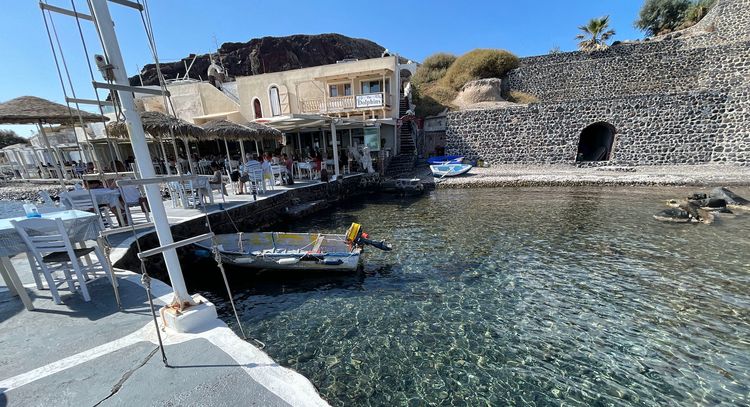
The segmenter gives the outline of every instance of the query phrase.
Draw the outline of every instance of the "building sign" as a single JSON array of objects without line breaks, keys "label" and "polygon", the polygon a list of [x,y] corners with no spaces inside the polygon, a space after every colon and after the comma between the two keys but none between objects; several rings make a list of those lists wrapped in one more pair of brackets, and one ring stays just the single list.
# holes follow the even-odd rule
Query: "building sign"
[{"label": "building sign", "polygon": [[380,127],[364,127],[364,143],[370,150],[372,152],[380,151],[381,147],[380,132]]},{"label": "building sign", "polygon": [[383,94],[381,93],[374,93],[372,94],[357,95],[355,100],[355,104],[356,108],[379,107],[384,105]]}]

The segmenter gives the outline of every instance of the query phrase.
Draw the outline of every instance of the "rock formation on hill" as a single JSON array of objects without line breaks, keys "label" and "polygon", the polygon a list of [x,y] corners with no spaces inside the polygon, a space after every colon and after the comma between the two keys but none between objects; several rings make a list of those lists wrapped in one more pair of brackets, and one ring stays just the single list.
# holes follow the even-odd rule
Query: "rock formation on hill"
[{"label": "rock formation on hill", "polygon": [[[364,59],[380,57],[385,49],[381,46],[369,40],[352,38],[338,34],[321,34],[317,35],[295,35],[283,37],[265,37],[242,43],[230,42],[222,44],[218,51],[228,76],[244,76],[302,68],[334,63],[347,58]],[[161,70],[167,80],[185,76],[185,67],[190,65],[195,55],[190,55],[182,60],[174,62],[161,62]],[[209,54],[197,55],[189,74],[189,77],[206,79],[206,73],[210,63]],[[149,64],[143,67],[141,74],[144,85],[159,85],[154,64]],[[129,78],[132,85],[141,85],[138,75]]]},{"label": "rock formation on hill", "polygon": [[453,101],[453,105],[460,109],[468,109],[493,108],[507,106],[515,106],[515,104],[506,101],[502,96],[502,83],[501,79],[495,78],[482,79],[470,81],[466,83]]}]

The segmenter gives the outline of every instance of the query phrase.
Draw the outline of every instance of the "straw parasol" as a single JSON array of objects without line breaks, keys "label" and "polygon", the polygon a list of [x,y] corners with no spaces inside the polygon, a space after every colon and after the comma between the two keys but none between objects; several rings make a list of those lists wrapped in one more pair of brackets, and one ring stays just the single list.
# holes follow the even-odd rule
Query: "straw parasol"
[{"label": "straw parasol", "polygon": [[277,129],[259,123],[253,122],[249,122],[246,126],[252,129],[257,131],[260,138],[273,139],[281,143],[282,137],[282,132]]},{"label": "straw parasol", "polygon": [[173,133],[177,137],[195,140],[203,139],[205,136],[205,131],[200,127],[184,120],[176,117],[159,112],[151,111],[141,113],[141,120],[145,131],[156,137],[161,137],[168,136]]},{"label": "straw parasol", "polygon": [[240,142],[241,159],[244,164],[245,159],[244,140],[257,140],[259,137],[259,130],[223,119],[219,119],[208,122],[202,126],[208,136],[215,138],[220,138],[224,140],[227,157],[227,162],[230,167],[230,171],[232,170],[231,165],[231,159],[227,140],[230,139]]},{"label": "straw parasol", "polygon": [[80,118],[85,123],[105,121],[109,120],[107,117],[79,110],[41,98],[32,96],[22,96],[0,104],[0,124],[61,124],[74,125],[80,122]]},{"label": "straw parasol", "polygon": [[253,139],[259,136],[258,130],[236,123],[223,119],[209,121],[201,126],[205,130],[207,137],[236,140],[245,139]]},{"label": "straw parasol", "polygon": [[[82,111],[35,96],[22,96],[0,104],[0,124],[37,124],[46,149],[52,150],[43,126],[45,124],[74,125],[80,123],[103,122],[108,121],[107,117]],[[54,165],[61,185],[64,187],[62,172],[62,158],[56,150],[57,161]]]},{"label": "straw parasol", "polygon": [[[155,111],[149,111],[140,113],[143,129],[151,135],[159,140],[163,153],[166,160],[166,152],[162,143],[163,140],[172,136],[179,138],[183,141],[187,155],[189,165],[192,172],[196,171],[195,170],[189,153],[188,140],[204,140],[206,136],[205,131],[200,127],[184,120],[167,114]],[[108,129],[111,134],[120,137],[127,137],[127,128],[123,122],[116,122],[108,125]],[[173,139],[173,145],[176,155],[176,146]],[[169,173],[169,166],[167,163],[167,169]]]}]

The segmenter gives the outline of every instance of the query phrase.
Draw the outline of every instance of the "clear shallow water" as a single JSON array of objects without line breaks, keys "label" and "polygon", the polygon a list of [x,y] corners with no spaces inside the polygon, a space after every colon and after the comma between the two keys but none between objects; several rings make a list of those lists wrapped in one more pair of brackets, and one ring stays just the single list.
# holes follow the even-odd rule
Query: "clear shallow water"
[{"label": "clear shallow water", "polygon": [[[746,405],[750,399],[750,213],[712,225],[680,225],[659,223],[651,218],[667,198],[687,195],[692,189],[663,189],[542,188],[439,191],[418,200],[380,200],[348,207],[287,228],[296,231],[343,232],[353,220],[361,223],[374,238],[386,238],[395,245],[392,253],[368,250],[362,274],[289,279],[265,275],[240,278],[241,272],[232,272],[232,285],[246,332],[268,344],[265,351],[281,364],[292,368],[309,378],[332,405],[614,405]],[[234,322],[220,288],[205,293],[216,303],[228,324]],[[750,195],[748,188],[736,189],[742,195]]]},{"label": "clear shallow water", "polygon": [[[23,206],[25,202],[21,201],[0,200],[0,218],[9,218],[22,216],[26,215]],[[52,206],[48,206],[39,202],[33,201],[34,204],[42,211],[52,211],[60,208]]]}]

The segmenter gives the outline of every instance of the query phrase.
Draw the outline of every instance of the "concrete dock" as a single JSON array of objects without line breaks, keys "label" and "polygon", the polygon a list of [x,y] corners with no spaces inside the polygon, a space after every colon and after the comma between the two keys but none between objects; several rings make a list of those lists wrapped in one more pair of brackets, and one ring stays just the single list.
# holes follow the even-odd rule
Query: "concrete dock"
[{"label": "concrete dock", "polygon": [[[240,338],[219,319],[205,326],[198,333],[186,334],[161,330],[169,367],[165,367],[159,350],[154,323],[140,275],[126,270],[116,269],[123,309],[118,311],[109,281],[103,277],[89,283],[92,301],[85,303],[80,295],[61,290],[64,304],[56,306],[47,290],[36,290],[25,254],[12,258],[13,264],[33,301],[35,311],[26,311],[18,297],[12,296],[4,285],[0,285],[0,385],[0,406],[47,406],[51,405],[100,406],[152,406],[156,405],[183,406],[201,405],[314,406],[327,405],[307,379],[295,372],[280,366],[251,343]],[[253,204],[253,195],[230,195],[224,203],[219,195],[214,195],[215,203],[207,206],[209,214]],[[173,208],[165,201],[170,224],[177,225],[205,216],[200,209]],[[114,263],[128,252],[133,241],[132,234],[125,231],[109,239],[114,245],[111,256]],[[154,278],[151,283],[157,310],[171,299],[171,287]],[[293,189],[304,189],[321,183],[314,181],[295,184],[292,188],[282,187],[258,197],[258,203]],[[139,231],[140,236],[151,232]]]}]

